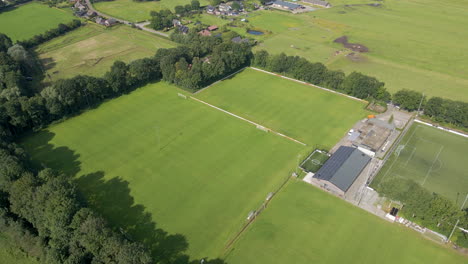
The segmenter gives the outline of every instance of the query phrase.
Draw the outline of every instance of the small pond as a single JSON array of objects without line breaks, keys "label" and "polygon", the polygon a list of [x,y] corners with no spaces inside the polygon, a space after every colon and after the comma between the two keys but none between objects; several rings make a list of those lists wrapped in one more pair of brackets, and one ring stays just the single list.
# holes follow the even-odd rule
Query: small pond
[{"label": "small pond", "polygon": [[253,35],[263,35],[264,33],[264,32],[253,30],[248,30],[247,33]]}]

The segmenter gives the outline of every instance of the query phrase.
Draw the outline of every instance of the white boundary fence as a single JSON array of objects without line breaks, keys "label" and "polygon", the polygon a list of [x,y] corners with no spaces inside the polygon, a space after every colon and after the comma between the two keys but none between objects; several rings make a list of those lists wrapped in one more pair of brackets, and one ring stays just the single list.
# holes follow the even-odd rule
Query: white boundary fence
[{"label": "white boundary fence", "polygon": [[194,97],[190,96],[189,98],[209,106],[225,113],[242,120],[247,122],[257,127],[258,128],[260,127],[265,128],[261,130],[267,130],[273,133],[292,141],[302,145],[305,146],[307,146],[307,144],[278,132],[275,131],[269,128],[259,124],[247,119],[232,113],[220,108],[203,101]]},{"label": "white boundary fence", "polygon": [[276,76],[289,80],[299,83],[317,88],[336,94],[347,97],[351,99],[366,103],[368,103],[367,101],[362,99],[345,94],[326,88],[309,83],[295,79],[278,74],[264,70],[254,67],[249,67],[251,68],[258,71],[266,73],[272,75]]},{"label": "white boundary fence", "polygon": [[462,136],[466,138],[468,138],[468,135],[463,133],[446,128],[445,127],[437,126],[434,125],[420,120],[419,119],[415,119],[415,122],[419,123],[432,127],[445,131],[451,133]]}]

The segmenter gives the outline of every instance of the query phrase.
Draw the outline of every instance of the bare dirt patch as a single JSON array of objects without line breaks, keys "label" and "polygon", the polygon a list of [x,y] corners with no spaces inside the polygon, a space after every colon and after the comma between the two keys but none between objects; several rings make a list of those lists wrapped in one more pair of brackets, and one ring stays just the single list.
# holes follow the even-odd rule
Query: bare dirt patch
[{"label": "bare dirt patch", "polygon": [[339,43],[343,44],[344,47],[353,51],[362,53],[367,52],[369,52],[369,50],[365,45],[357,43],[349,43],[348,41],[348,37],[346,36],[342,36],[334,40],[335,43]]}]

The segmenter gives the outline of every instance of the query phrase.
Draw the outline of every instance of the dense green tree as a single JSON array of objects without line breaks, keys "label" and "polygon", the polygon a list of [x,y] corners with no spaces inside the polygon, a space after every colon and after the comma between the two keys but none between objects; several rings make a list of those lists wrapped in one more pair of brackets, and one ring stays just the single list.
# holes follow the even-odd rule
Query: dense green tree
[{"label": "dense green tree", "polygon": [[191,9],[194,10],[199,10],[201,5],[200,6],[200,2],[197,0],[192,0],[191,3]]},{"label": "dense green tree", "polygon": [[414,111],[418,109],[420,105],[424,107],[424,102],[422,93],[410,90],[400,90],[393,95],[393,102],[398,105],[402,108],[407,110],[410,111]]},{"label": "dense green tree", "polygon": [[128,67],[124,62],[120,61],[116,61],[112,66],[109,72],[106,73],[104,77],[105,79],[109,84],[112,89],[115,93],[122,93],[126,91],[127,90],[128,72]]},{"label": "dense green tree", "polygon": [[384,82],[379,82],[376,78],[367,76],[357,72],[353,72],[346,77],[342,84],[342,89],[347,93],[355,96],[359,98],[366,98],[371,97],[375,98],[379,89],[384,86]]},{"label": "dense green tree", "polygon": [[265,68],[268,66],[269,54],[266,50],[261,50],[257,52],[254,55],[252,63],[253,65],[261,68]]},{"label": "dense green tree", "polygon": [[2,33],[0,33],[0,52],[5,52],[12,46],[12,42],[10,38],[6,35]]}]

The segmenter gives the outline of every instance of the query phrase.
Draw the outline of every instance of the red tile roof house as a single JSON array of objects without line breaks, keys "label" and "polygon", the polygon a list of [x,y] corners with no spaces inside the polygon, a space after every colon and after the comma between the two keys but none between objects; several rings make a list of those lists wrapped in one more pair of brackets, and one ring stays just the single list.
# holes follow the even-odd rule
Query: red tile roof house
[{"label": "red tile roof house", "polygon": [[203,36],[211,36],[211,32],[210,31],[205,29],[205,30],[200,31],[199,34]]},{"label": "red tile roof house", "polygon": [[213,31],[218,29],[219,28],[215,25],[211,25],[213,26],[209,26],[207,29],[210,31]]}]

